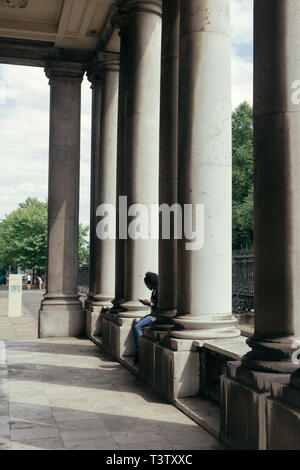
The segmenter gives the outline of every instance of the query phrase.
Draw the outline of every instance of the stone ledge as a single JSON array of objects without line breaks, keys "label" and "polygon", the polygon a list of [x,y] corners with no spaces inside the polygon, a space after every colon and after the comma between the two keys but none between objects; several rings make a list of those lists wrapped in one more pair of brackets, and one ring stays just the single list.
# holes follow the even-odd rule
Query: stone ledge
[{"label": "stone ledge", "polygon": [[234,360],[238,360],[252,349],[246,344],[246,338],[240,336],[235,338],[229,339],[209,340],[199,342],[194,341],[194,346],[202,348],[208,349],[216,353]]},{"label": "stone ledge", "polygon": [[95,336],[91,335],[89,339],[90,339],[98,346],[102,349],[102,337],[98,336]]},{"label": "stone ledge", "polygon": [[217,439],[220,440],[220,409],[218,405],[209,400],[205,398],[197,397],[193,397],[189,398],[174,398],[174,406],[177,408]]},{"label": "stone ledge", "polygon": [[134,358],[130,356],[123,356],[125,357],[120,357],[119,362],[123,365],[134,374],[134,375],[139,376],[139,368],[138,366],[134,364]]}]

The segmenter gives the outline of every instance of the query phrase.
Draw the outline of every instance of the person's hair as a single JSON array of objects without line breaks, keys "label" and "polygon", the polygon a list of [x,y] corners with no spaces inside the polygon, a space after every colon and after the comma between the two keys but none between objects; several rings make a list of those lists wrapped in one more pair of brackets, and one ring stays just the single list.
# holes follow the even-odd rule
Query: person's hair
[{"label": "person's hair", "polygon": [[158,275],[155,273],[151,272],[147,272],[145,275],[144,280],[145,283],[151,284],[151,286],[155,289],[159,288],[158,287]]}]

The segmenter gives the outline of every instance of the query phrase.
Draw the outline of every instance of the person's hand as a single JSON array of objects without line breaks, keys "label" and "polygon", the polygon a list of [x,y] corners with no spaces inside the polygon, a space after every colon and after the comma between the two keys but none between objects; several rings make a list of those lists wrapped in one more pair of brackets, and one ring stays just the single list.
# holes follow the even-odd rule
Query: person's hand
[{"label": "person's hand", "polygon": [[150,306],[151,305],[149,300],[144,299],[143,301],[143,299],[139,299],[139,300],[143,305]]}]

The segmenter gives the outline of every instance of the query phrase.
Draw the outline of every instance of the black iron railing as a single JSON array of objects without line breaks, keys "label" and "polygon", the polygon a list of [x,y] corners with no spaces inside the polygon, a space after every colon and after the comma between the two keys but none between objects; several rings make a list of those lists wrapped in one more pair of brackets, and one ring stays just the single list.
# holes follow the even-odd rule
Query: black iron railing
[{"label": "black iron railing", "polygon": [[[233,251],[232,270],[232,294],[233,312],[238,313],[243,313],[252,310],[254,307],[254,255],[252,249],[244,248],[246,249],[235,250]],[[78,270],[78,286],[84,287],[88,287],[89,283],[89,264],[82,264]]]},{"label": "black iron railing", "polygon": [[236,313],[242,313],[250,310],[254,308],[254,254],[252,249],[244,248],[246,249],[234,250],[233,253],[232,285],[233,295],[233,311]]}]

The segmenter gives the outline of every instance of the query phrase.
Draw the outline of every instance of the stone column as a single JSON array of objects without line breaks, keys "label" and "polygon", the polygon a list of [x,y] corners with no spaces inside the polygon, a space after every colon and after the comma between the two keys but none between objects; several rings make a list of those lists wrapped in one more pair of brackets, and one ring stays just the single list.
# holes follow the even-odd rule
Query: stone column
[{"label": "stone column", "polygon": [[[159,205],[166,204],[171,208],[177,201],[178,165],[178,99],[179,65],[179,40],[180,18],[180,0],[163,0],[162,21],[162,60],[161,83],[161,91],[160,138],[159,188]],[[151,324],[154,330],[168,330],[173,326],[169,320],[176,315],[177,295],[177,241],[174,237],[174,226],[172,222],[171,227],[171,239],[162,239],[162,218],[160,224],[159,257],[159,293],[158,310],[156,314],[156,321]]]},{"label": "stone column", "polygon": [[[126,162],[123,175],[123,183],[124,196],[127,196],[127,208],[134,204],[143,204],[150,211],[151,204],[158,204],[159,150],[160,77],[161,65],[161,0],[126,0],[121,3],[120,12],[126,18],[121,27],[127,27],[127,45],[129,52],[126,71],[127,81],[125,104],[126,137],[125,150]],[[149,297],[149,293],[144,284],[144,276],[147,271],[158,272],[158,241],[149,237],[150,227],[145,239],[135,239],[128,238],[124,240],[124,303],[120,306],[127,310],[119,315],[132,318],[142,316],[147,309],[138,302],[139,298]],[[129,216],[129,223],[133,220]],[[121,34],[121,43],[123,38]]]},{"label": "stone column", "polygon": [[292,360],[300,333],[300,256],[299,252],[300,228],[299,202],[300,198],[300,141],[299,136],[300,122],[299,77],[300,63],[300,4],[295,0],[255,0],[254,5],[254,213],[254,254],[255,258],[254,281],[254,294],[255,318],[254,335],[247,341],[252,350],[243,357],[242,361],[229,364],[227,375],[222,377],[222,396],[221,429],[222,440],[235,449],[284,449],[288,440],[288,449],[300,443],[292,429],[299,430],[300,414],[295,411],[299,404],[299,393],[294,375],[290,385],[290,373],[299,367],[298,360]]},{"label": "stone column", "polygon": [[50,132],[49,165],[48,227],[48,254],[47,277],[47,291],[42,301],[39,317],[39,337],[62,336],[76,336],[84,333],[84,319],[82,305],[77,294],[78,256],[78,229],[79,195],[80,139],[80,123],[81,83],[84,71],[83,64],[51,61],[46,64],[45,70],[50,86]]},{"label": "stone column", "polygon": [[186,244],[189,240],[185,237],[178,242],[178,316],[175,323],[183,329],[171,333],[174,337],[188,339],[228,338],[237,336],[241,333],[235,327],[236,321],[232,314],[232,250],[231,219],[232,201],[231,178],[231,98],[230,45],[230,0],[192,0],[181,2],[179,105],[179,138],[178,199],[182,209],[186,203],[193,206],[193,229],[195,230],[196,204],[204,204],[204,228],[201,219],[201,210],[198,216],[200,224],[198,236],[201,245],[201,230],[204,230],[204,243],[201,249],[188,250]]},{"label": "stone column", "polygon": [[126,123],[126,119],[127,87],[128,83],[127,66],[129,59],[128,28],[126,22],[126,15],[120,13],[118,25],[120,29],[119,33],[120,39],[120,62],[119,85],[118,121],[117,148],[116,205],[116,233],[115,256],[115,288],[114,309],[111,310],[117,312],[120,310],[120,305],[124,300],[124,239],[119,236],[120,227],[119,224],[119,197],[125,194],[124,184],[125,184],[124,174],[126,166],[126,144],[127,140]]},{"label": "stone column", "polygon": [[300,139],[299,135],[300,125],[299,75],[300,65],[300,4],[295,0],[278,1],[267,0],[263,2],[255,1],[255,35],[254,50],[255,54],[254,87],[254,129],[255,173],[255,235],[254,239],[255,269],[255,333],[248,343],[253,350],[244,357],[243,364],[251,369],[283,373],[289,373],[298,367],[290,359],[293,352],[292,344],[295,339],[300,337],[300,216],[299,210],[300,192]]},{"label": "stone column", "polygon": [[100,53],[97,63],[89,73],[89,79],[92,83],[93,100],[92,109],[92,147],[91,178],[91,213],[90,236],[90,277],[88,305],[90,310],[98,312],[103,306],[111,306],[111,302],[114,298],[115,278],[115,239],[99,239],[96,233],[97,224],[100,220],[96,213],[98,207],[102,204],[109,204],[115,207],[116,189],[117,130],[118,110],[119,64],[119,54],[107,53]]}]

